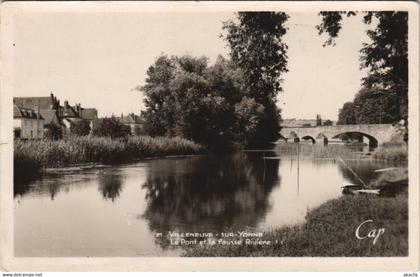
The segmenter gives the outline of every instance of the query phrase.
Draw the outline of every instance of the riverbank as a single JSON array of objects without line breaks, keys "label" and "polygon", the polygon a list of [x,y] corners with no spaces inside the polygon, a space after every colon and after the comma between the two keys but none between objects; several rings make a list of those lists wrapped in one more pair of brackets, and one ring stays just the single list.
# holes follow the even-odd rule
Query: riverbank
[{"label": "riverbank", "polygon": [[371,159],[396,163],[406,163],[408,160],[408,146],[404,143],[389,143],[381,145],[374,150],[373,153],[364,153],[363,150],[364,145],[343,145],[331,144],[326,146],[318,144],[306,144],[284,143],[280,143],[276,145],[275,150],[280,155],[290,155],[297,156],[299,152],[300,158],[321,159],[334,159],[338,157],[347,160]]},{"label": "riverbank", "polygon": [[14,141],[14,172],[16,177],[29,176],[37,174],[45,168],[52,168],[67,167],[81,164],[92,163],[109,163],[126,162],[149,157],[176,155],[185,155],[202,153],[206,150],[204,147],[191,141],[177,137],[171,138],[161,137],[136,136],[123,139],[115,139],[100,137],[72,137],[60,140],[30,140],[26,141],[18,140]]},{"label": "riverbank", "polygon": [[376,149],[375,150],[372,156],[374,159],[398,163],[403,163],[408,161],[408,146],[405,144],[402,143],[398,144],[385,144],[380,146]]},{"label": "riverbank", "polygon": [[[195,257],[207,257],[242,256],[251,257],[260,256],[311,257],[319,256],[328,257],[346,256],[351,257],[373,257],[406,256],[408,252],[408,197],[407,188],[399,191],[395,197],[382,197],[375,195],[365,195],[345,196],[328,201],[322,205],[308,212],[305,223],[300,225],[283,227],[264,233],[260,241],[271,241],[273,245],[228,245],[198,246],[185,248],[184,256]],[[370,186],[377,187],[384,184],[388,181],[403,180],[407,178],[404,174],[405,170],[401,169],[393,172],[383,172]],[[376,227],[376,234],[381,227],[386,231],[373,243],[373,238],[358,239],[355,234],[357,227],[367,220],[373,220],[360,229],[362,238],[371,230]]]}]

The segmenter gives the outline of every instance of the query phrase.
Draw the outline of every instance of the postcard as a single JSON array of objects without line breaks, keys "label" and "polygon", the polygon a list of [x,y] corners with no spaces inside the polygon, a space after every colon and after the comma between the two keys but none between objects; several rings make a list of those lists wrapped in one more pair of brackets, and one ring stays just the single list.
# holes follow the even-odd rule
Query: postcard
[{"label": "postcard", "polygon": [[0,265],[4,271],[369,271],[416,271],[419,267],[419,10],[417,3],[400,1],[374,2],[263,1],[145,2],[12,2],[1,3],[1,86]]}]

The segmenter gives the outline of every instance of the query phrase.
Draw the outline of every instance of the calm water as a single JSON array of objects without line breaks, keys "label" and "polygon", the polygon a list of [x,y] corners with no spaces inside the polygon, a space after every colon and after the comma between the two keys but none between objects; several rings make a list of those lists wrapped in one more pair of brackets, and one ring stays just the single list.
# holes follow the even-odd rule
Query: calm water
[{"label": "calm water", "polygon": [[[169,245],[168,240],[155,238],[156,232],[178,231],[183,232],[219,232],[227,230],[268,230],[275,227],[303,222],[307,211],[341,195],[341,187],[345,182],[359,183],[350,170],[339,161],[302,159],[294,156],[278,158],[272,151],[262,152],[245,152],[221,156],[202,156],[146,160],[139,163],[60,174],[48,174],[31,182],[15,185],[15,256],[177,256],[181,250]],[[385,166],[371,161],[352,161],[347,164],[366,182],[375,177],[374,170]]]}]

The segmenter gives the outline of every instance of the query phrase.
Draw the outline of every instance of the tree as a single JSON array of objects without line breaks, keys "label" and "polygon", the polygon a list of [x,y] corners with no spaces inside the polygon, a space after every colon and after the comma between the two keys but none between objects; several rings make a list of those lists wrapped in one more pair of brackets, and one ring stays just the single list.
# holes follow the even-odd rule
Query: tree
[{"label": "tree", "polygon": [[116,118],[114,117],[110,117],[112,118],[105,118],[99,119],[96,126],[93,130],[93,134],[97,136],[109,137],[114,138],[125,137],[129,135],[130,135],[131,131],[130,127],[123,124]]},{"label": "tree", "polygon": [[133,135],[140,136],[140,135],[144,135],[144,131],[142,127],[138,125],[135,125],[133,129]]},{"label": "tree", "polygon": [[323,126],[332,126],[333,124],[333,122],[332,121],[328,119],[329,120],[325,120],[323,124]]},{"label": "tree", "polygon": [[242,70],[245,84],[249,89],[247,97],[255,99],[255,102],[263,106],[265,115],[261,119],[256,128],[254,140],[249,142],[251,146],[263,145],[278,138],[280,128],[279,123],[280,111],[275,104],[277,95],[281,90],[281,74],[287,72],[287,46],[282,40],[282,36],[286,34],[286,28],[283,24],[288,20],[288,15],[282,12],[239,12],[237,15],[237,22],[232,20],[225,22],[223,28],[227,33],[224,38],[228,43],[230,47],[230,56],[233,62]]},{"label": "tree", "polygon": [[353,102],[346,102],[343,106],[339,111],[338,116],[338,120],[337,125],[343,125],[356,124],[356,120],[354,104]]},{"label": "tree", "polygon": [[354,102],[355,112],[358,118],[358,124],[368,124],[391,123],[397,122],[399,119],[397,110],[398,102],[396,101],[397,97],[395,91],[388,92],[388,91],[370,88],[362,88],[356,95],[353,101]]},{"label": "tree", "polygon": [[237,128],[235,111],[235,105],[240,102],[248,90],[244,83],[242,71],[232,62],[220,56],[216,59],[215,65],[209,66],[206,57],[197,58],[187,55],[179,57],[175,56],[170,57],[160,56],[149,69],[146,85],[137,89],[144,91],[146,108],[143,114],[145,121],[145,132],[151,135],[180,136],[208,146],[213,149],[223,149],[231,147],[235,143],[237,132],[244,132]]},{"label": "tree", "polygon": [[[398,121],[402,119],[407,119],[408,113],[408,12],[401,12],[382,11],[380,12],[365,12],[363,18],[363,22],[367,24],[372,24],[374,18],[378,25],[372,30],[366,31],[370,39],[370,43],[364,43],[360,53],[361,68],[367,68],[369,72],[362,82],[362,87],[372,91],[383,90],[380,96],[376,95],[378,100],[383,97],[382,101],[388,101],[385,99],[395,97],[396,107],[395,109],[385,111],[393,120]],[[317,26],[320,34],[326,32],[330,37],[324,45],[331,45],[341,29],[342,15],[353,16],[356,12],[334,11],[336,12],[321,12],[322,23]],[[371,105],[371,111],[376,113],[376,110]]]},{"label": "tree", "polygon": [[71,124],[70,129],[71,133],[78,136],[85,136],[90,134],[91,128],[89,122],[90,121],[82,120],[78,120],[80,121],[76,121]]},{"label": "tree", "polygon": [[50,123],[45,126],[47,129],[45,136],[46,138],[54,140],[58,140],[63,138],[63,131],[60,125],[54,123]]},{"label": "tree", "polygon": [[244,97],[241,102],[235,105],[235,111],[236,119],[235,124],[236,130],[243,130],[236,133],[236,141],[242,145],[247,145],[254,140],[257,135],[257,127],[262,119],[264,115],[264,107],[253,99],[252,98]]},{"label": "tree", "polygon": [[316,116],[316,126],[322,126],[322,120],[320,115],[318,113]]},{"label": "tree", "polygon": [[376,29],[367,32],[372,42],[364,44],[361,50],[361,66],[370,69],[370,74],[363,81],[364,86],[368,88],[379,86],[396,96],[397,108],[394,113],[398,120],[403,119],[407,119],[408,115],[408,12],[369,12],[364,18],[364,22],[370,24],[373,16],[379,21]]},{"label": "tree", "polygon": [[143,92],[146,111],[141,113],[145,120],[145,124],[144,126],[145,132],[153,136],[160,135],[166,135],[170,136],[175,134],[173,133],[174,127],[174,99],[171,90],[170,82],[173,78],[175,67],[174,60],[169,58],[165,55],[162,55],[156,59],[154,65],[150,66],[147,72],[146,84],[142,87],[137,87],[136,89]]},{"label": "tree", "polygon": [[369,88],[362,88],[355,96],[353,102],[348,102],[344,104],[342,109],[339,110],[339,119],[337,124],[343,125],[344,124],[370,124],[391,123],[398,122],[396,94],[392,92]]}]

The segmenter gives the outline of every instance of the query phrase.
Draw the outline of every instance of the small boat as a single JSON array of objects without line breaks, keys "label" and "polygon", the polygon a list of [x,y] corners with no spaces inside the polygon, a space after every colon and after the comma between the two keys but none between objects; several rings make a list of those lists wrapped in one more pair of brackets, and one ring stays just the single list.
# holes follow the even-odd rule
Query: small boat
[{"label": "small boat", "polygon": [[358,185],[349,183],[343,183],[343,186],[340,187],[343,189],[342,193],[345,194],[355,194],[354,192],[358,190],[360,190],[364,188],[362,185]]},{"label": "small boat", "polygon": [[378,169],[373,172],[377,172],[376,173],[390,171],[397,169],[397,167],[390,167],[388,168]]},{"label": "small boat", "polygon": [[353,190],[352,193],[353,194],[374,194],[379,195],[381,193],[379,189],[361,189],[357,190]]}]

